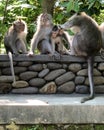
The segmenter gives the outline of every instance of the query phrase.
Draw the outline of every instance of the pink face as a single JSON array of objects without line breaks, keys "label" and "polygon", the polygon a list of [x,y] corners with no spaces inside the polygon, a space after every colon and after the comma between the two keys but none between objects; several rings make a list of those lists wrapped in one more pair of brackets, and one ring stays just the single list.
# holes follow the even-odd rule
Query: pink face
[{"label": "pink face", "polygon": [[24,31],[25,29],[25,24],[20,20],[18,20],[14,22],[13,26],[15,30],[19,33]]}]

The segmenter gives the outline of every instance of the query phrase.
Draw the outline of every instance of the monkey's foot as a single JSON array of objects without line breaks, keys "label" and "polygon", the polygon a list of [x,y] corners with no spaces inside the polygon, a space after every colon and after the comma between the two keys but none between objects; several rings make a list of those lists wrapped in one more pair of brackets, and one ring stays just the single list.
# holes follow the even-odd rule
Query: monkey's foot
[{"label": "monkey's foot", "polygon": [[87,97],[81,99],[81,103],[83,103],[94,98],[94,95],[91,95]]}]

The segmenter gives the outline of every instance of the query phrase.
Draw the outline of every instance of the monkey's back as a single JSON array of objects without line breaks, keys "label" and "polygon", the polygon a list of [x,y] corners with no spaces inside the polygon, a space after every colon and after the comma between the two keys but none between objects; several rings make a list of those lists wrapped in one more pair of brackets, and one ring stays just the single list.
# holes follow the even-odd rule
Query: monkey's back
[{"label": "monkey's back", "polygon": [[[74,37],[72,45],[76,54],[76,55],[89,56],[94,55],[100,50],[101,46],[101,34],[99,29],[96,23],[93,19],[86,15],[84,16],[79,16],[78,21],[79,22],[75,24],[78,25],[79,25],[80,31],[81,32],[76,33],[75,37]],[[79,23],[80,21],[80,25]]]}]

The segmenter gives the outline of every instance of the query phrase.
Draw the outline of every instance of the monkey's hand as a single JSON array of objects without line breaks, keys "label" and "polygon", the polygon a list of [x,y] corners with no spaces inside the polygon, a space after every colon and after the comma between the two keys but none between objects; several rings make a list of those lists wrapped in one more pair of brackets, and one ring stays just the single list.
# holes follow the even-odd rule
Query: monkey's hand
[{"label": "monkey's hand", "polygon": [[31,57],[35,54],[33,52],[29,52],[28,55],[29,56]]}]

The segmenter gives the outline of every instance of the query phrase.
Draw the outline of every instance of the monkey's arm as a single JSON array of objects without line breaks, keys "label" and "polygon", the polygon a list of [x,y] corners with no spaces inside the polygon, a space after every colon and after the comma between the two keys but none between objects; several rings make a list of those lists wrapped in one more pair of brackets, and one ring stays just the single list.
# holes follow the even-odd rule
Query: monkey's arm
[{"label": "monkey's arm", "polygon": [[73,36],[70,36],[67,31],[63,31],[63,35],[62,35],[65,40],[69,48],[71,48],[69,46],[72,44]]},{"label": "monkey's arm", "polygon": [[41,39],[41,35],[38,34],[40,33],[35,33],[31,41],[30,54],[33,55],[34,51],[37,47],[39,42]]},{"label": "monkey's arm", "polygon": [[52,51],[52,55],[54,55],[55,51],[55,42],[51,37],[51,43]]}]

